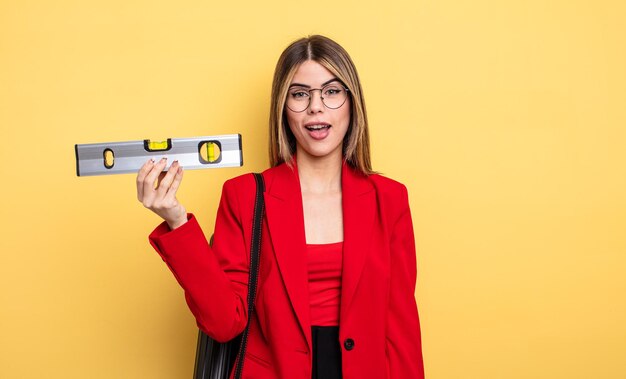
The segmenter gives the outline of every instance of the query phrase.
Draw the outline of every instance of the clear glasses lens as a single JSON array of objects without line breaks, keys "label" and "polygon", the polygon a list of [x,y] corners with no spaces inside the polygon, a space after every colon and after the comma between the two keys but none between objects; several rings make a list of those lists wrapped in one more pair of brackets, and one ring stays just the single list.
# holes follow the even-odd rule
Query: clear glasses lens
[{"label": "clear glasses lens", "polygon": [[308,108],[313,92],[320,91],[323,104],[328,108],[332,109],[336,109],[342,106],[345,102],[347,98],[347,89],[342,84],[333,82],[320,89],[310,89],[298,87],[290,88],[287,96],[287,100],[286,104],[289,109],[295,112],[302,112]]}]

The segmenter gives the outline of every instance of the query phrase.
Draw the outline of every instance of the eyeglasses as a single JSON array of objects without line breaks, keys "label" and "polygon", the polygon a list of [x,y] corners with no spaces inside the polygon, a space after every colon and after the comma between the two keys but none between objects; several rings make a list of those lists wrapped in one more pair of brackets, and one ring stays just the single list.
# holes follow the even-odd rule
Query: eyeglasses
[{"label": "eyeglasses", "polygon": [[345,103],[349,90],[339,82],[332,82],[319,89],[314,88],[310,89],[296,86],[289,89],[286,102],[286,106],[292,111],[298,113],[305,111],[309,107],[311,99],[313,95],[313,91],[320,91],[320,97],[325,107],[332,109],[338,109]]}]

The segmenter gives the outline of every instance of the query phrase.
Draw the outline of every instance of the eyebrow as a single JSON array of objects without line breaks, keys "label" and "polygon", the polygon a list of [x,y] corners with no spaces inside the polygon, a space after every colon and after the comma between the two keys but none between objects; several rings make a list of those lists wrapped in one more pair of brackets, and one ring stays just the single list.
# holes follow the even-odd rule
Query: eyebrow
[{"label": "eyebrow", "polygon": [[[289,87],[289,88],[294,87],[298,87],[311,88],[311,86],[305,84],[297,83],[292,83]],[[339,79],[337,78],[333,78],[329,80],[323,83],[322,83],[321,87],[323,87],[330,83],[334,82],[335,81],[339,81]]]}]

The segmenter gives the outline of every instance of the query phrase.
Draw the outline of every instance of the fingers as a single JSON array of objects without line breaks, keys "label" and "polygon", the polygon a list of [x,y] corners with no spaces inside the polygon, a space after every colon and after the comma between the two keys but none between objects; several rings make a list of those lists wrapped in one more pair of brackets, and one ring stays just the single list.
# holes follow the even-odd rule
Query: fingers
[{"label": "fingers", "polygon": [[137,192],[137,197],[140,202],[142,201],[143,197],[144,181],[146,177],[151,170],[154,164],[155,163],[153,159],[149,159],[140,169],[138,172],[136,180]]},{"label": "fingers", "polygon": [[164,176],[160,177],[159,183],[157,189],[156,188],[157,193],[156,195],[157,199],[164,199],[174,180],[177,173],[179,166],[180,168],[178,161],[174,161]]},{"label": "fingers", "polygon": [[142,200],[143,205],[149,208],[151,207],[156,195],[156,191],[154,187],[154,184],[162,171],[165,167],[167,162],[166,158],[162,158],[161,160],[153,164],[152,167],[148,173],[143,179],[142,184]]},{"label": "fingers", "polygon": [[171,184],[166,194],[166,196],[167,200],[172,201],[176,198],[176,193],[179,187],[183,177],[183,167],[178,165],[178,161],[177,164],[177,169],[175,175]]},{"label": "fingers", "polygon": [[137,197],[144,207],[148,208],[161,217],[169,224],[172,229],[176,228],[186,221],[186,211],[176,198],[176,193],[182,181],[183,175],[183,170],[178,161],[174,161],[165,173],[164,170],[167,164],[167,158],[163,158],[157,162],[150,160],[145,163],[140,169],[137,176]]}]

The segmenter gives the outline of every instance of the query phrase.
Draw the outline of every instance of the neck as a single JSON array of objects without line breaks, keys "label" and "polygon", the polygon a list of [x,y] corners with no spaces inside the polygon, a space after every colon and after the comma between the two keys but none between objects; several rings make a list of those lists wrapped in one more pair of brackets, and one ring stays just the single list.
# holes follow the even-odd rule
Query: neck
[{"label": "neck", "polygon": [[313,157],[303,152],[298,151],[296,158],[301,189],[303,193],[314,193],[319,194],[337,192],[341,192],[341,176],[343,160],[342,158],[341,149],[339,149],[337,154],[330,154],[324,157]]}]

